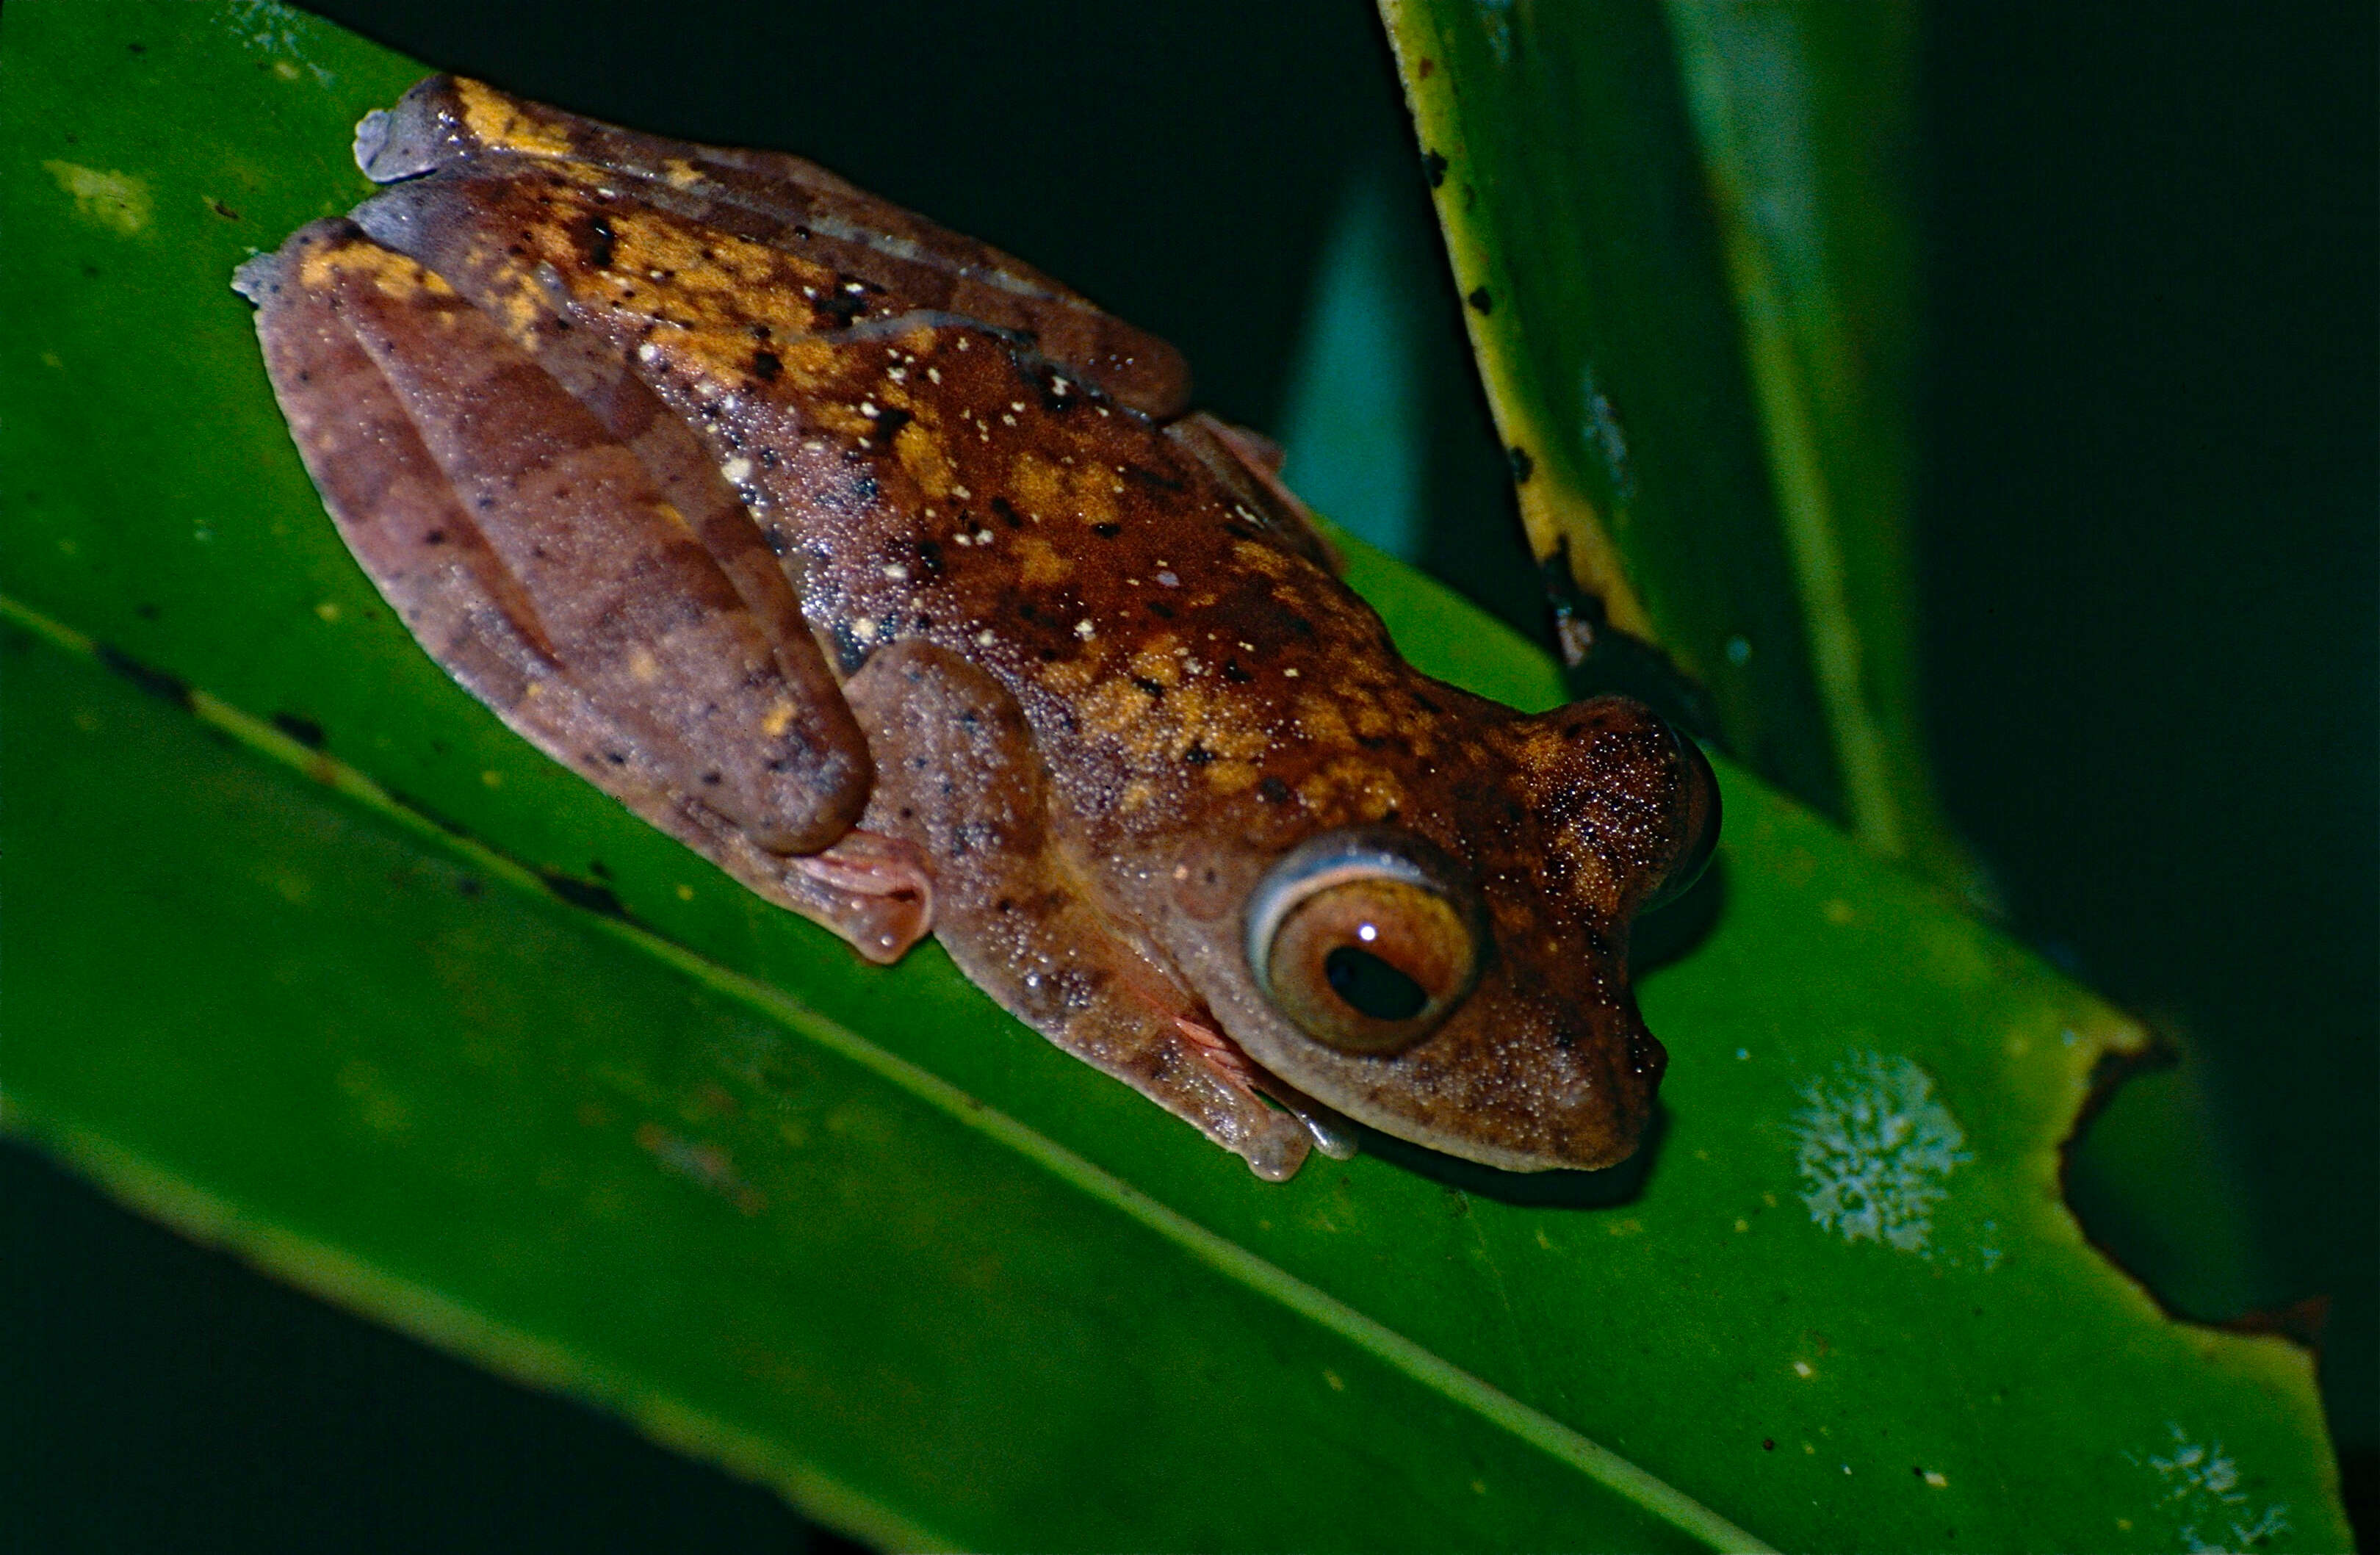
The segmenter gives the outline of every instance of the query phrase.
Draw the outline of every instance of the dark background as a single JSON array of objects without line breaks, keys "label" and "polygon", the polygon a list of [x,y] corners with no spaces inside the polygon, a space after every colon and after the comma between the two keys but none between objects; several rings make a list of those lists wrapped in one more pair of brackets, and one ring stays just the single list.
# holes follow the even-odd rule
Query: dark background
[{"label": "dark background", "polygon": [[[2365,1545],[2372,1546],[2380,1109],[2380,797],[2375,238],[2374,19],[2370,6],[1937,5],[1924,52],[1928,306],[1920,541],[1928,715],[1946,801],[1998,881],[2016,930],[2178,1038],[2239,1182],[2246,1238],[2217,1278],[2180,1249],[2105,1233],[2175,1293],[2228,1290],[2230,1307],[2334,1296],[2324,1368]],[[585,112],[698,140],[794,147],[955,227],[1007,246],[1188,350],[1208,404],[1231,419],[1278,428],[1318,253],[1351,178],[1391,164],[1400,231],[1427,233],[1427,205],[1378,26],[1361,0],[1235,0],[1192,6],[478,5],[456,0],[325,0],[316,8],[395,47]],[[19,1549],[791,1549],[820,1540],[766,1494],[671,1455],[578,1405],[522,1391],[295,1294],[123,1213],[18,1147],[0,1151],[0,1510]],[[1476,526],[1511,506],[1476,386],[1451,372],[1436,376],[1422,560],[1533,629],[1536,612],[1510,522],[1483,548]],[[1437,353],[1461,352],[1458,304],[1435,269],[1433,275]]]}]

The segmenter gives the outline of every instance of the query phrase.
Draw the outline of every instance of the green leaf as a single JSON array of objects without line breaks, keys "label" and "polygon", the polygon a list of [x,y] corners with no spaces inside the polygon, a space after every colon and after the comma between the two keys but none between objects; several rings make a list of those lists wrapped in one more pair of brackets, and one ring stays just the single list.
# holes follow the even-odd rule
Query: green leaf
[{"label": "green leaf", "polygon": [[1907,552],[1909,344],[1915,336],[1905,180],[1914,9],[1903,4],[1668,4],[1641,0],[1587,6],[1513,6],[1509,0],[1383,0],[1491,402],[1514,461],[1532,544],[1542,558],[1566,549],[1577,578],[1622,628],[1655,639],[1709,690],[1726,739],[1761,774],[1850,826],[1864,842],[1965,889],[1973,873],[1935,809],[1916,716]]},{"label": "green leaf", "polygon": [[[19,309],[0,382],[1,653],[0,960],[9,969],[0,1119],[182,1229],[494,1367],[607,1402],[658,1435],[777,1486],[818,1515],[890,1543],[980,1548],[2175,1548],[2262,1525],[2275,1549],[2345,1546],[2307,1355],[2288,1342],[2176,1325],[2084,1245],[2058,1198],[2058,1148],[2101,1065],[2143,1045],[2122,1020],[1800,808],[1731,769],[1718,882],[1642,935],[1665,944],[1642,1002],[1673,1051],[1666,1128],[1632,1167],[1592,1178],[1505,1179],[1405,1151],[1323,1162],[1278,1187],[1002,1015],[930,947],[883,970],[748,895],[515,739],[419,653],[344,554],[287,442],[227,274],[245,254],[364,192],[345,154],[349,127],[419,68],[275,6],[19,0],[0,29],[0,265]],[[1350,572],[1424,666],[1528,706],[1560,695],[1550,662],[1424,579],[1360,548]]]}]

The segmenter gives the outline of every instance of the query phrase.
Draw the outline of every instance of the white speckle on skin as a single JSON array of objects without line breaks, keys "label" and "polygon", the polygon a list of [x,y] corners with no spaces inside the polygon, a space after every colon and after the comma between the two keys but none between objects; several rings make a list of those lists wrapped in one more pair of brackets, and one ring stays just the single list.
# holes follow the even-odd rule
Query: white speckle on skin
[{"label": "white speckle on skin", "polygon": [[1160,586],[1170,589],[1180,587],[1180,580],[1177,575],[1170,570],[1160,570],[1156,575],[1156,580]]},{"label": "white speckle on skin", "polygon": [[1301,671],[1293,666],[1284,667],[1282,673],[1285,678],[1299,678]]},{"label": "white speckle on skin", "polygon": [[862,616],[856,619],[852,625],[852,631],[855,638],[863,643],[874,640],[878,633],[878,624],[871,618]]},{"label": "white speckle on skin", "polygon": [[951,489],[952,494],[963,501],[970,498],[972,494],[969,489],[962,485],[954,485]]},{"label": "white speckle on skin", "polygon": [[854,281],[844,283],[844,290],[847,293],[856,295],[864,293],[866,288],[862,282]]},{"label": "white speckle on skin", "polygon": [[993,645],[997,639],[996,632],[989,627],[977,632],[974,641],[979,646],[988,647]]},{"label": "white speckle on skin", "polygon": [[1021,413],[1025,412],[1027,407],[1025,402],[1019,401],[1011,401],[1010,409],[1014,412]]},{"label": "white speckle on skin", "polygon": [[886,376],[892,382],[898,383],[905,381],[906,369],[896,367],[888,369]]},{"label": "white speckle on skin", "polygon": [[880,416],[880,409],[870,400],[863,400],[857,407],[859,414],[873,420]]},{"label": "white speckle on skin", "polygon": [[649,341],[639,346],[637,353],[638,359],[649,364],[659,359],[662,354],[660,346]]},{"label": "white speckle on skin", "polygon": [[749,460],[738,456],[725,462],[720,467],[721,474],[731,485],[741,486],[748,480],[753,471],[753,466]]},{"label": "white speckle on skin", "polygon": [[886,578],[897,581],[906,580],[910,575],[905,565],[899,564],[887,564],[881,568],[882,574]]},{"label": "white speckle on skin", "polygon": [[1012,414],[1003,413],[1001,419],[1004,425],[1011,427],[1017,425],[1016,418]]},{"label": "white speckle on skin", "polygon": [[1933,1095],[1933,1077],[1909,1059],[1855,1051],[1802,1090],[1804,1106],[1792,1118],[1803,1197],[1813,1221],[1852,1242],[1874,1239],[1900,1251],[1925,1253],[1932,1236],[1932,1210],[1949,1195],[1948,1180],[1956,1165],[1970,1159],[1961,1124]]},{"label": "white speckle on skin", "polygon": [[941,377],[938,368],[930,367],[928,370],[928,376],[930,382],[937,384],[941,383]]}]

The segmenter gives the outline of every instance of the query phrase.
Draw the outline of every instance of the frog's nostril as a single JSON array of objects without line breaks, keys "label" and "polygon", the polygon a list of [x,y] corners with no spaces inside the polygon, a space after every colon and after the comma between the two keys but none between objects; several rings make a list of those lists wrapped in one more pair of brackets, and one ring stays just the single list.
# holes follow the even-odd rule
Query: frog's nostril
[{"label": "frog's nostril", "polygon": [[1671,725],[1669,731],[1680,771],[1671,803],[1678,841],[1677,851],[1643,904],[1644,911],[1658,908],[1683,895],[1701,875],[1714,855],[1721,823],[1721,798],[1715,774],[1696,742]]}]

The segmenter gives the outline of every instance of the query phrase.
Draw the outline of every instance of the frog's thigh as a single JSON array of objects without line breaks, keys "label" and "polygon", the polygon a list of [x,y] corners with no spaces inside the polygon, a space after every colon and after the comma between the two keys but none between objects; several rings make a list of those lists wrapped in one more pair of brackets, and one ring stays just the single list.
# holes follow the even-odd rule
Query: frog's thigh
[{"label": "frog's thigh", "polygon": [[1306,1135],[1292,1116],[1270,1109],[1179,1023],[1203,1020],[1201,1006],[1168,972],[1119,936],[1087,901],[1049,833],[1047,784],[1022,711],[1000,683],[954,654],[924,643],[904,642],[881,649],[844,687],[875,757],[879,783],[863,823],[868,831],[912,843],[932,862],[935,930],[962,969],[1005,1008],[1061,1047],[1138,1089],[1275,1180],[1293,1172],[1308,1148]]}]

